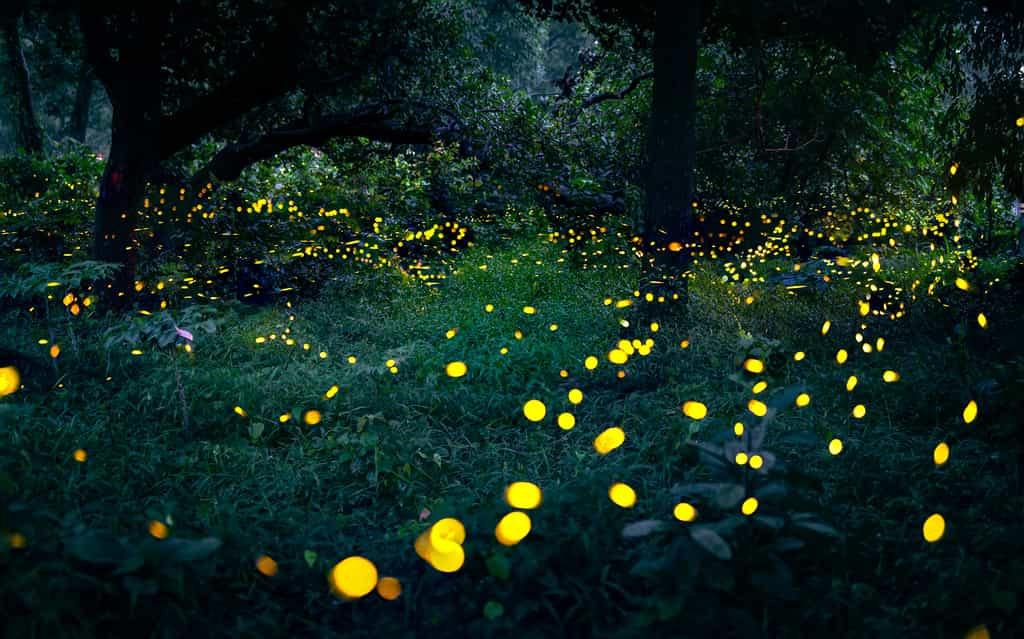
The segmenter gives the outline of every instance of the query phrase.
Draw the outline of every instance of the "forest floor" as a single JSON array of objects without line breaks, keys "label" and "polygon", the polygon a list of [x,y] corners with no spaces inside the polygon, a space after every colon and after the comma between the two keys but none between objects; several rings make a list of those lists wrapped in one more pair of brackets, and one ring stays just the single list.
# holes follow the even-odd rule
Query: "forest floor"
[{"label": "forest floor", "polygon": [[[263,307],[226,304],[211,314],[216,331],[194,329],[190,348],[105,342],[131,319],[103,318],[49,324],[13,308],[3,312],[5,339],[17,353],[40,353],[21,368],[23,388],[0,401],[0,487],[6,495],[0,529],[11,531],[0,560],[5,633],[108,637],[131,629],[140,636],[607,636],[934,637],[1024,637],[1019,597],[1024,590],[1024,498],[1021,491],[1024,351],[1019,272],[992,270],[961,292],[948,277],[928,295],[919,284],[899,320],[859,313],[869,275],[909,291],[928,269],[927,257],[883,253],[879,270],[799,290],[748,281],[725,284],[711,268],[694,279],[689,307],[636,327],[632,268],[577,269],[554,246],[532,238],[489,253],[480,247],[463,253],[456,273],[436,289],[384,272],[332,282],[316,298]],[[346,600],[331,590],[332,567],[348,556],[363,556],[402,585],[401,597]],[[438,572],[413,549],[417,537],[448,516],[465,526],[464,562],[455,573]],[[515,546],[498,543],[494,527],[510,510],[504,492],[511,482],[534,482],[544,493],[527,536]],[[635,505],[623,508],[608,498],[617,481],[635,489]],[[932,544],[922,526],[936,512],[946,524]],[[532,422],[523,411],[529,399],[544,403],[545,416]],[[620,426],[626,441],[614,451],[615,434],[597,435]],[[450,362],[464,362],[465,376],[448,376]],[[629,355],[624,365],[608,361],[617,347]]]}]

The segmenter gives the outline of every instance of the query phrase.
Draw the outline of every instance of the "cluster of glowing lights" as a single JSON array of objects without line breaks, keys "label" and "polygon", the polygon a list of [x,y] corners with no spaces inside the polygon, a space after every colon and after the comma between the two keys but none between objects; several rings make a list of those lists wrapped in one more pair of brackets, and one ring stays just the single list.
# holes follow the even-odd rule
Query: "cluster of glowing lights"
[{"label": "cluster of glowing lights", "polygon": [[431,527],[420,534],[414,545],[417,554],[439,572],[450,573],[458,571],[463,565],[465,561],[465,554],[462,546],[466,538],[466,532],[463,525],[459,520],[452,518],[443,518],[434,523]]}]

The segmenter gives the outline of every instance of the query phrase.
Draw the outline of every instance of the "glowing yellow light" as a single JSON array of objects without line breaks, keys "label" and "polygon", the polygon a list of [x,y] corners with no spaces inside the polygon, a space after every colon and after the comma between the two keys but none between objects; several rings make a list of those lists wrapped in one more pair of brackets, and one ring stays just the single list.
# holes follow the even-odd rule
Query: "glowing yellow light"
[{"label": "glowing yellow light", "polygon": [[84,463],[87,459],[87,453],[84,449],[78,448],[80,449],[75,450],[73,454],[73,458],[80,463]]},{"label": "glowing yellow light", "polygon": [[694,506],[686,502],[681,502],[674,507],[673,512],[674,517],[679,521],[688,522],[694,521],[697,516],[697,511]]},{"label": "glowing yellow light", "polygon": [[970,400],[963,410],[962,417],[965,423],[968,424],[972,423],[976,419],[978,412],[978,407],[975,400]]},{"label": "glowing yellow light", "polygon": [[402,589],[400,581],[394,577],[382,577],[377,584],[377,594],[383,599],[391,601],[396,599],[402,594]]},{"label": "glowing yellow light", "polygon": [[706,405],[700,402],[694,401],[686,401],[682,407],[682,412],[688,417],[695,420],[699,420],[704,419],[708,411]]},{"label": "glowing yellow light", "polygon": [[324,396],[325,399],[330,399],[337,395],[339,391],[339,387],[336,385],[332,385],[332,387],[328,389]]},{"label": "glowing yellow light", "polygon": [[896,382],[901,378],[898,372],[891,370],[887,370],[883,372],[882,378],[885,382],[890,383]]},{"label": "glowing yellow light", "polygon": [[540,400],[534,399],[530,399],[523,405],[523,414],[530,422],[540,422],[546,415],[546,407]]},{"label": "glowing yellow light", "polygon": [[289,421],[291,417],[291,413],[283,413],[278,418],[280,423],[285,423]]},{"label": "glowing yellow light", "polygon": [[862,404],[857,404],[852,410],[852,416],[857,419],[863,418],[866,413],[866,407]]},{"label": "glowing yellow light", "polygon": [[587,370],[594,370],[598,365],[598,358],[595,356],[589,356],[584,360],[584,365]]},{"label": "glowing yellow light", "polygon": [[681,349],[686,349],[688,348],[690,344],[689,340],[681,340],[680,345]]},{"label": "glowing yellow light", "polygon": [[762,380],[756,383],[752,388],[752,392],[755,394],[759,394],[765,390],[768,386],[767,382]]},{"label": "glowing yellow light", "polygon": [[49,350],[49,354],[51,358],[57,358],[60,354],[61,350],[59,344],[53,344]]},{"label": "glowing yellow light", "polygon": [[240,416],[243,417],[248,417],[248,413],[242,408],[239,406],[235,406],[234,408],[234,412]]},{"label": "glowing yellow light", "polygon": [[839,349],[836,354],[835,361],[840,365],[844,364],[848,358],[848,352],[844,349]]},{"label": "glowing yellow light", "polygon": [[924,522],[922,530],[924,539],[930,543],[936,542],[944,536],[945,528],[945,521],[941,514],[935,513],[928,517]]},{"label": "glowing yellow light", "polygon": [[531,529],[532,525],[530,518],[526,513],[515,511],[507,514],[500,520],[495,529],[495,535],[497,540],[502,544],[506,546],[512,546],[517,544],[528,535]]},{"label": "glowing yellow light", "polygon": [[536,314],[536,310],[534,307],[530,306],[524,306],[523,309],[523,313],[526,314],[531,315]]},{"label": "glowing yellow light", "polygon": [[274,577],[278,572],[278,566],[277,562],[267,555],[263,555],[258,557],[255,563],[255,566],[258,572],[268,577]]},{"label": "glowing yellow light", "polygon": [[594,441],[594,446],[598,453],[603,455],[608,453],[622,445],[625,440],[625,433],[620,427],[612,427],[607,429],[597,436]]},{"label": "glowing yellow light", "polygon": [[938,466],[944,465],[949,460],[950,454],[950,446],[944,442],[940,442],[935,448],[933,452],[933,457],[934,463]]},{"label": "glowing yellow light", "polygon": [[760,400],[751,399],[747,405],[750,412],[759,417],[763,417],[767,412],[767,407],[764,403],[759,401]]},{"label": "glowing yellow light", "polygon": [[1024,116],[1023,116],[1016,119],[1015,123],[1017,127],[1024,127]]},{"label": "glowing yellow light", "polygon": [[452,518],[442,518],[430,528],[429,540],[431,548],[439,553],[446,554],[453,552],[455,546],[460,546],[464,543],[466,536],[466,532],[463,525],[459,520]]},{"label": "glowing yellow light", "polygon": [[169,533],[167,525],[160,521],[156,520],[149,521],[148,530],[149,534],[156,539],[166,539]]},{"label": "glowing yellow light", "polygon": [[846,390],[852,392],[858,384],[858,379],[854,374],[848,377],[846,384]]},{"label": "glowing yellow light", "polygon": [[735,436],[742,437],[745,429],[744,423],[740,422],[736,422],[733,428]]},{"label": "glowing yellow light", "polygon": [[573,404],[577,405],[582,402],[583,398],[583,394],[581,390],[573,388],[569,391],[568,396],[568,401]]},{"label": "glowing yellow light", "polygon": [[485,312],[489,313],[493,312],[494,308],[495,307],[491,304],[486,304],[484,308]]},{"label": "glowing yellow light", "polygon": [[829,442],[828,447],[829,452],[833,455],[838,455],[842,452],[843,448],[843,444],[841,440],[836,437]]},{"label": "glowing yellow light", "polygon": [[636,493],[631,487],[623,483],[615,483],[610,488],[608,494],[611,501],[622,508],[632,508],[636,502]]},{"label": "glowing yellow light", "polygon": [[977,322],[979,326],[983,329],[987,329],[988,322],[986,317],[983,313],[979,313],[977,317]]},{"label": "glowing yellow light", "polygon": [[377,585],[378,579],[378,573],[374,564],[364,557],[356,556],[351,556],[336,564],[332,570],[330,577],[331,585],[334,591],[349,599],[355,599],[363,597],[373,591]]},{"label": "glowing yellow light", "polygon": [[508,485],[505,490],[504,495],[505,501],[513,508],[528,510],[534,509],[540,506],[542,502],[542,492],[538,485],[529,482],[515,482]]},{"label": "glowing yellow light", "polygon": [[467,366],[464,362],[458,361],[454,361],[446,364],[446,374],[450,377],[455,378],[459,378],[463,376],[467,373]]},{"label": "glowing yellow light", "polygon": [[811,399],[808,393],[801,393],[796,397],[795,402],[796,406],[801,407],[805,407],[810,403]]},{"label": "glowing yellow light", "polygon": [[743,364],[743,368],[749,372],[756,374],[762,373],[764,370],[764,365],[762,361],[757,359],[751,358],[747,358]]},{"label": "glowing yellow light", "polygon": [[970,288],[970,284],[964,279],[959,277],[955,279],[955,284],[957,288],[966,291]]},{"label": "glowing yellow light", "polygon": [[628,355],[622,350],[617,348],[612,350],[608,353],[608,357],[609,361],[615,364],[621,365],[626,363],[628,359]]},{"label": "glowing yellow light", "polygon": [[[978,625],[969,629],[964,639],[991,639],[990,633],[985,625]],[[1024,122],[1024,118],[1018,120]]]},{"label": "glowing yellow light", "polygon": [[748,516],[754,514],[758,508],[759,504],[758,500],[754,497],[749,497],[744,500],[741,506],[741,511],[743,514]]},{"label": "glowing yellow light", "polygon": [[751,456],[748,462],[750,467],[755,470],[759,469],[763,466],[764,460],[762,456],[756,454]]},{"label": "glowing yellow light", "polygon": [[650,331],[653,332],[657,332],[660,330],[660,326],[658,322],[652,322],[650,325]]},{"label": "glowing yellow light", "polygon": [[799,351],[795,353],[793,357],[794,361],[801,361],[806,357],[805,352],[801,351]]},{"label": "glowing yellow light", "polygon": [[454,545],[450,552],[444,553],[431,548],[429,552],[429,556],[428,560],[431,566],[440,572],[451,573],[458,571],[463,565],[465,561],[465,555],[464,550],[461,545]]},{"label": "glowing yellow light", "polygon": [[958,164],[954,163],[949,168],[949,172],[951,176],[955,176],[957,172],[958,168]]},{"label": "glowing yellow light", "polygon": [[829,320],[826,320],[823,324],[821,328],[821,335],[823,336],[827,334],[829,332],[831,324]]},{"label": "glowing yellow light", "polygon": [[739,452],[735,455],[734,460],[737,465],[746,465],[749,460],[748,454],[744,452]]},{"label": "glowing yellow light", "polygon": [[0,397],[12,394],[20,388],[20,376],[18,370],[13,366],[0,367]]},{"label": "glowing yellow light", "polygon": [[303,418],[304,422],[308,425],[316,425],[320,423],[322,416],[318,410],[312,409],[304,412]]},{"label": "glowing yellow light", "polygon": [[558,414],[557,421],[558,426],[563,430],[571,430],[575,426],[576,420],[574,414],[567,412]]}]

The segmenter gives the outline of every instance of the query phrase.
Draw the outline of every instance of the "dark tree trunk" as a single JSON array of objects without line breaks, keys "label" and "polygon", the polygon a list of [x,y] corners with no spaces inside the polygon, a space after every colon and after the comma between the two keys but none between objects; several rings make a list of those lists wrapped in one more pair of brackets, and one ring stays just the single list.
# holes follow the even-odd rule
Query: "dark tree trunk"
[{"label": "dark tree trunk", "polygon": [[160,120],[149,110],[137,105],[115,107],[112,124],[112,140],[107,163],[102,177],[99,197],[96,205],[94,257],[98,260],[118,263],[124,265],[114,281],[106,283],[110,288],[104,296],[114,299],[130,297],[134,280],[137,248],[132,235],[138,220],[138,214],[148,180],[159,165],[155,141],[157,133],[152,125]]},{"label": "dark tree trunk", "polygon": [[699,27],[698,2],[680,2],[676,0],[656,0],[656,26],[653,49],[654,79],[648,146],[648,163],[647,206],[643,236],[646,273],[644,277],[647,290],[662,288],[662,281],[672,289],[685,291],[685,272],[691,261],[688,242],[692,243],[694,183],[696,156],[696,73]]},{"label": "dark tree trunk", "polygon": [[15,121],[15,132],[16,146],[30,153],[39,154],[43,152],[43,133],[35,114],[30,83],[30,75],[21,44],[20,29],[20,14],[4,15],[2,26],[4,51],[10,67],[12,82],[12,88],[10,98]]},{"label": "dark tree trunk", "polygon": [[79,71],[75,99],[68,129],[68,136],[77,141],[84,144],[86,140],[92,98],[94,87],[94,76],[92,68],[87,61],[83,59]]},{"label": "dark tree trunk", "polygon": [[102,44],[102,23],[83,11],[83,30],[90,53],[89,62],[103,82],[113,107],[111,147],[101,182],[95,213],[94,259],[121,264],[122,268],[112,281],[100,283],[102,296],[113,305],[125,305],[132,299],[137,257],[137,245],[134,235],[147,183],[158,171],[160,164],[162,97],[160,65],[160,49],[166,17],[158,14],[143,14],[134,30],[119,42],[120,62],[115,65],[107,53],[110,43]]}]

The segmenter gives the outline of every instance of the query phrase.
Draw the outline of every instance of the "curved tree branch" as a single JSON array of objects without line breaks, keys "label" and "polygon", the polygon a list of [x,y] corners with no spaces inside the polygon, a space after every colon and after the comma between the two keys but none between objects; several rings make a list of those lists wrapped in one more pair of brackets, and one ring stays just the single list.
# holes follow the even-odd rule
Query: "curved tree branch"
[{"label": "curved tree branch", "polygon": [[301,119],[266,133],[251,141],[228,145],[218,152],[210,162],[193,177],[193,186],[201,188],[213,177],[223,181],[236,180],[245,168],[252,164],[272,157],[283,151],[296,146],[316,146],[336,137],[360,137],[397,144],[430,144],[444,131],[437,129],[402,125],[395,122],[391,111],[385,104],[372,104],[345,113],[324,117],[312,125]]},{"label": "curved tree branch", "polygon": [[650,71],[634,77],[626,87],[617,92],[603,92],[589,97],[584,100],[582,104],[582,108],[588,108],[605,101],[623,99],[633,91],[637,89],[642,81],[654,78],[654,72]]}]

